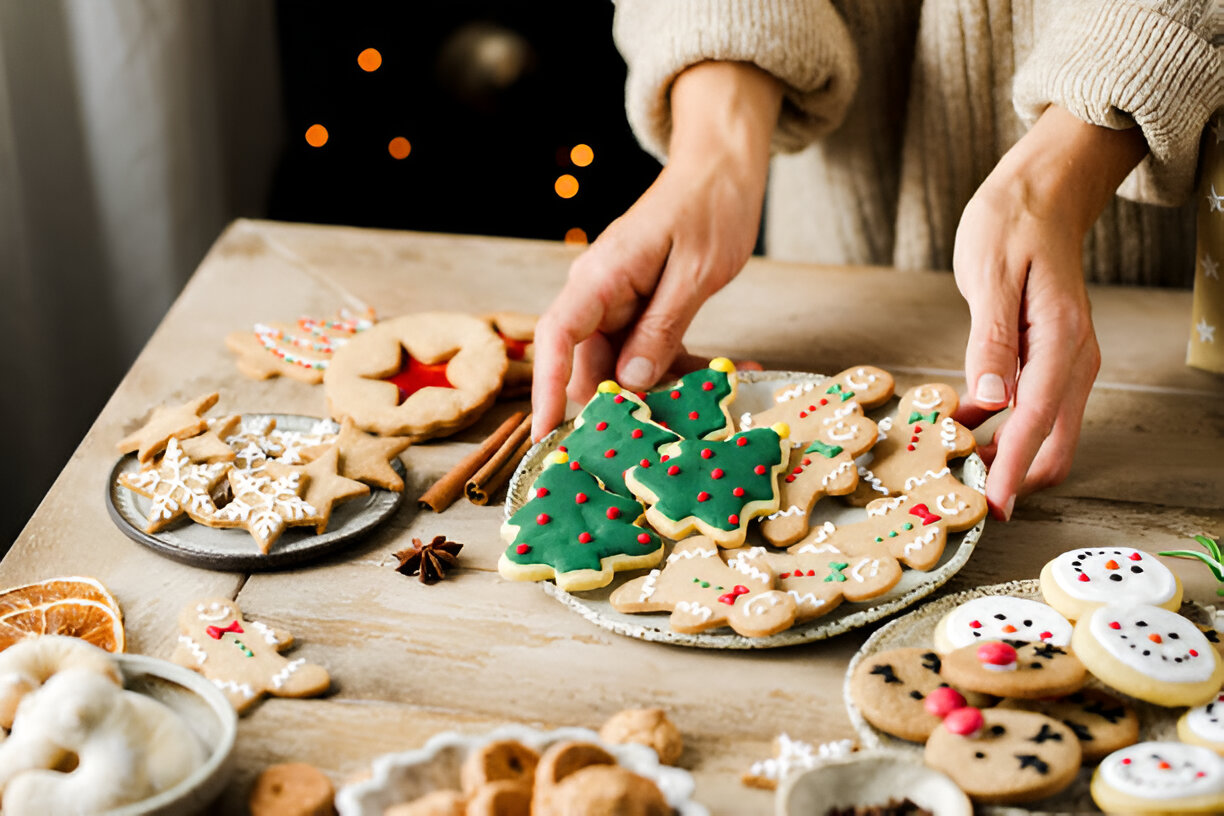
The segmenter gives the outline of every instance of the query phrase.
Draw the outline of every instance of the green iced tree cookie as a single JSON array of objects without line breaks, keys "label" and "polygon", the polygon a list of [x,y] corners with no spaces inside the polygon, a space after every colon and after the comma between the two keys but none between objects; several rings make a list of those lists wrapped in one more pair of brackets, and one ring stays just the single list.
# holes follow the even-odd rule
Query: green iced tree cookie
[{"label": "green iced tree cookie", "polygon": [[733,431],[732,420],[727,407],[735,396],[737,383],[735,366],[729,359],[720,357],[712,360],[707,368],[691,372],[670,387],[644,395],[644,399],[654,421],[686,438],[699,439],[723,439]]},{"label": "green iced tree cookie", "polygon": [[578,462],[585,471],[597,477],[608,491],[627,497],[631,495],[624,481],[623,474],[631,466],[648,467],[657,463],[659,446],[679,439],[678,435],[650,421],[650,410],[640,399],[611,381],[605,381],[577,417],[574,430],[563,442],[562,450],[568,453],[571,461]]}]

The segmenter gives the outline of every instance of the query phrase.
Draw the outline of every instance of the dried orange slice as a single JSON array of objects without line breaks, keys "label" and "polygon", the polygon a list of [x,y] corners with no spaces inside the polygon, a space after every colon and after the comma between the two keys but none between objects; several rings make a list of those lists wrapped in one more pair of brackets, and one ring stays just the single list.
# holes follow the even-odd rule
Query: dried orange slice
[{"label": "dried orange slice", "polygon": [[123,652],[125,641],[121,612],[113,596],[96,579],[77,577],[51,579],[0,591],[0,651],[23,639],[48,634],[78,637],[111,652]]}]

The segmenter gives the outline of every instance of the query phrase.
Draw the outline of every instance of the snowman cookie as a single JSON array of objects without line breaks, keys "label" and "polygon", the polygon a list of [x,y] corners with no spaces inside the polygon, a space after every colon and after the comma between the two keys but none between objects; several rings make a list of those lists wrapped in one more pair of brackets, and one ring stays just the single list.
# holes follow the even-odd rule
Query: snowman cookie
[{"label": "snowman cookie", "polygon": [[1183,587],[1173,572],[1152,554],[1129,547],[1090,547],[1066,552],[1047,563],[1041,571],[1040,580],[1041,591],[1045,601],[1071,620],[1076,621],[1103,605],[1114,603],[1150,604],[1174,611],[1180,608]]},{"label": "snowman cookie", "polygon": [[945,679],[960,688],[1000,697],[1014,697],[1028,699],[1050,697],[1073,693],[1083,687],[1086,677],[1084,664],[1065,650],[1047,643],[1011,643],[993,640],[962,647],[944,656],[942,673]]},{"label": "snowman cookie", "polygon": [[1205,704],[1214,699],[1224,680],[1224,662],[1197,626],[1185,617],[1157,606],[1138,604],[1130,605],[1104,606],[1077,622],[1072,637],[1071,648],[1092,674],[1111,687],[1142,700],[1166,706]]},{"label": "snowman cookie", "polygon": [[1205,747],[1172,742],[1143,742],[1114,752],[1101,762],[1092,778],[1091,789],[1092,798],[1102,810],[1112,813],[1143,814],[1219,814],[1224,812],[1224,759]]},{"label": "snowman cookie", "polygon": [[1179,719],[1177,725],[1178,736],[1181,741],[1207,747],[1224,757],[1224,691],[1217,695],[1215,700],[1189,709]]},{"label": "snowman cookie", "polygon": [[283,697],[306,697],[320,695],[330,687],[330,678],[326,670],[301,658],[290,660],[278,654],[293,644],[292,636],[259,622],[245,619],[236,603],[228,599],[214,599],[190,603],[180,615],[178,644],[171,659],[181,665],[201,673],[219,688],[238,712],[242,713],[265,694]]},{"label": "snowman cookie", "polygon": [[934,644],[937,651],[944,654],[980,641],[1001,640],[1049,643],[1063,648],[1070,643],[1072,624],[1053,608],[1037,601],[1009,596],[984,596],[972,599],[958,606],[942,617],[938,623],[934,635]]},{"label": "snowman cookie", "polygon": [[[1075,779],[1081,764],[1080,743],[1067,726],[1047,716],[1033,712],[986,709],[973,719],[949,716],[931,732],[926,744],[924,760],[927,765],[945,773],[977,804],[1028,802],[1052,795],[1064,789]],[[953,714],[975,710],[961,709]]]},{"label": "snowman cookie", "polygon": [[1116,696],[1094,689],[1086,689],[1060,698],[1037,700],[1007,699],[997,704],[1000,709],[1015,709],[1039,712],[1058,720],[1071,729],[1080,741],[1085,763],[1096,762],[1114,751],[1135,743],[1139,737],[1139,719],[1134,709]]},{"label": "snowman cookie", "polygon": [[[876,729],[900,738],[915,742],[924,742],[942,719],[928,709],[925,701],[934,689],[947,687],[948,683],[940,674],[941,658],[929,649],[911,647],[883,651],[865,658],[858,663],[848,682],[850,696],[863,718]],[[986,697],[969,694],[977,706],[988,701]]]}]

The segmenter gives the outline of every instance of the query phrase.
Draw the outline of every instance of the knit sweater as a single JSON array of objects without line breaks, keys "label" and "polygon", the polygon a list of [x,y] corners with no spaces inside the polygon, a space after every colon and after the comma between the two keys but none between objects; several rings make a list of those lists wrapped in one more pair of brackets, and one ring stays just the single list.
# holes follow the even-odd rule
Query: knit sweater
[{"label": "knit sweater", "polygon": [[1224,53],[1211,43],[1218,25],[1217,0],[618,0],[613,34],[629,69],[625,99],[629,120],[643,147],[664,161],[671,128],[669,98],[672,82],[683,69],[704,60],[750,61],[779,79],[784,87],[782,111],[773,136],[774,155],[766,201],[765,240],[767,254],[778,259],[839,264],[883,264],[906,268],[950,269],[956,228],[964,206],[998,161],[1050,103],[1062,106],[1084,121],[1114,129],[1141,127],[1150,153],[1126,179],[1085,240],[1085,275],[1090,281],[1185,286],[1193,279],[1194,225],[1192,191],[1201,134],[1211,113],[1224,104]]}]

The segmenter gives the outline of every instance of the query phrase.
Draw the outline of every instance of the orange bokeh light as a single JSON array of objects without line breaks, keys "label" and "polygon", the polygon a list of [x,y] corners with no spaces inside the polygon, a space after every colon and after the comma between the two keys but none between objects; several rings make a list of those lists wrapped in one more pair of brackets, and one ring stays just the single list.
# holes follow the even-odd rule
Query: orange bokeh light
[{"label": "orange bokeh light", "polygon": [[594,154],[592,148],[585,144],[578,144],[571,149],[570,154],[570,159],[576,167],[585,167],[589,165],[593,162]]},{"label": "orange bokeh light", "polygon": [[565,234],[564,241],[568,244],[584,244],[588,243],[588,237],[584,230],[580,228],[575,227],[569,229]]},{"label": "orange bokeh light", "polygon": [[357,62],[362,69],[367,72],[372,72],[377,70],[382,64],[382,57],[380,52],[374,48],[367,48],[361,51],[357,58]]},{"label": "orange bokeh light", "polygon": [[401,137],[396,137],[391,139],[388,145],[388,150],[390,154],[394,159],[401,160],[407,157],[411,151],[411,144],[408,139]]},{"label": "orange bokeh light", "polygon": [[556,179],[554,186],[557,195],[568,200],[577,194],[579,187],[577,179],[573,176],[569,174],[563,174]]},{"label": "orange bokeh light", "polygon": [[315,124],[306,129],[305,138],[308,144],[313,147],[322,147],[327,143],[329,136],[327,129],[322,124]]}]

